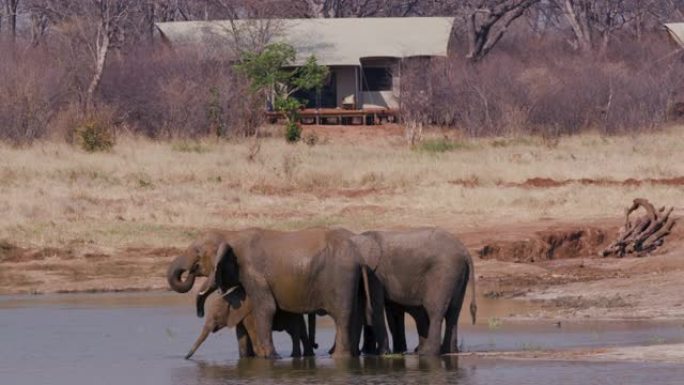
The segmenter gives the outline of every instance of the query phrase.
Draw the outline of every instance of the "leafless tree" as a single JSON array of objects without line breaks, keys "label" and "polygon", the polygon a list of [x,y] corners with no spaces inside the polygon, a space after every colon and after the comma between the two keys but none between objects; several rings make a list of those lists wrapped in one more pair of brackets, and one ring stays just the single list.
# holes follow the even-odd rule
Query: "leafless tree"
[{"label": "leafless tree", "polygon": [[421,1],[419,5],[411,6],[411,12],[421,16],[433,16],[437,15],[450,16],[457,16],[461,21],[461,25],[457,26],[467,41],[467,49],[466,58],[471,62],[477,62],[486,56],[500,41],[514,22],[524,14],[531,7],[541,0],[435,0],[431,1]]},{"label": "leafless tree", "polygon": [[8,32],[12,40],[16,40],[17,30],[17,19],[19,0],[4,0],[4,14],[7,20],[8,24]]},{"label": "leafless tree", "polygon": [[573,48],[584,53],[595,52],[604,53],[612,39],[626,32],[633,32],[637,39],[641,39],[644,29],[658,29],[663,22],[671,21],[678,11],[677,3],[670,0],[598,0],[594,1],[586,0],[552,0],[543,3],[551,15],[555,14],[557,27],[562,30],[568,29],[572,37],[568,41]]},{"label": "leafless tree", "polygon": [[514,21],[523,15],[526,10],[540,0],[480,0],[478,1],[465,1],[463,5],[463,14],[467,28],[469,48],[466,57],[471,61],[478,61],[488,54],[492,49],[501,39]]}]

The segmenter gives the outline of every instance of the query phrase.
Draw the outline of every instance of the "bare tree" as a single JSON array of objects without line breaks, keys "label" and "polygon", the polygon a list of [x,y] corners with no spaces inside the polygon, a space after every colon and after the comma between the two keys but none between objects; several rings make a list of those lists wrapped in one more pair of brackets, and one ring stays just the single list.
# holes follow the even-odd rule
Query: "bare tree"
[{"label": "bare tree", "polygon": [[362,17],[385,16],[403,17],[413,15],[419,15],[419,3],[428,3],[430,2],[415,0],[305,0],[309,10],[308,17],[325,17],[329,18],[340,17]]},{"label": "bare tree", "polygon": [[647,15],[647,9],[654,9],[657,1],[613,0],[554,0],[548,4],[557,9],[558,13],[562,15],[563,19],[571,29],[573,38],[569,42],[573,48],[586,53],[597,49],[601,52],[605,52],[611,38],[615,33],[632,24],[636,26],[637,37],[641,35],[641,28],[644,16]]},{"label": "bare tree", "polygon": [[466,56],[470,61],[477,61],[485,57],[500,40],[514,21],[524,14],[525,11],[540,0],[479,0],[477,1],[464,1],[462,5],[461,13],[467,26],[468,44],[468,52]]},{"label": "bare tree", "polygon": [[68,0],[58,2],[47,0],[31,0],[30,8],[35,15],[37,29],[45,30],[47,23],[51,24],[57,32],[64,36],[75,55],[80,56],[81,51],[91,58],[89,66],[91,71],[88,84],[84,91],[83,106],[86,110],[92,110],[95,102],[94,95],[101,81],[109,53],[111,48],[120,46],[125,39],[126,35],[125,27],[129,13],[138,0],[90,0],[86,1]]},{"label": "bare tree", "polygon": [[16,40],[17,30],[17,14],[18,10],[19,0],[4,0],[4,14],[7,19],[9,25],[8,27],[8,31],[12,40]]}]

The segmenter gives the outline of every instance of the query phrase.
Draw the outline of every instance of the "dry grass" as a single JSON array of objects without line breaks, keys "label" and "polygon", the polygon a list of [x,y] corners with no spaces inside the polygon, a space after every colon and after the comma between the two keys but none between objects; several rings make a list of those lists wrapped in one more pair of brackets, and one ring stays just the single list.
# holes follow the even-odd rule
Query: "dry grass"
[{"label": "dry grass", "polygon": [[665,132],[638,136],[605,138],[590,134],[566,138],[550,145],[539,138],[479,139],[458,143],[442,153],[406,149],[395,136],[355,143],[325,139],[315,146],[285,144],[281,139],[266,139],[254,161],[248,161],[249,142],[188,142],[166,143],[134,138],[120,138],[112,152],[91,154],[63,144],[44,142],[23,149],[0,145],[0,237],[18,245],[117,248],[135,246],[183,246],[198,230],[209,227],[232,228],[260,226],[290,229],[318,225],[340,225],[355,229],[409,225],[448,224],[455,230],[497,222],[513,223],[548,218],[576,220],[618,216],[633,198],[641,195],[660,205],[676,205],[684,200],[684,187],[645,183],[638,186],[605,186],[574,183],[552,188],[528,188],[505,186],[532,178],[613,180],[684,177],[684,130],[678,126]]}]

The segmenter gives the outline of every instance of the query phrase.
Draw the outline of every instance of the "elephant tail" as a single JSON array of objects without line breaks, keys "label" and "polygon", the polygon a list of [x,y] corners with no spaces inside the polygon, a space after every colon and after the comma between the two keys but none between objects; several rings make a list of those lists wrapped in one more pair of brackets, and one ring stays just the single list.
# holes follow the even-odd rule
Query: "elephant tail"
[{"label": "elephant tail", "polygon": [[475,275],[474,264],[471,256],[468,252],[467,256],[467,260],[469,273],[469,279],[471,286],[471,295],[470,312],[472,321],[472,325],[476,323],[477,303],[475,286]]},{"label": "elephant tail", "polygon": [[370,288],[368,274],[368,267],[362,265],[362,276],[364,288],[365,298],[366,300],[365,313],[366,325],[372,325],[372,308],[370,292]]}]

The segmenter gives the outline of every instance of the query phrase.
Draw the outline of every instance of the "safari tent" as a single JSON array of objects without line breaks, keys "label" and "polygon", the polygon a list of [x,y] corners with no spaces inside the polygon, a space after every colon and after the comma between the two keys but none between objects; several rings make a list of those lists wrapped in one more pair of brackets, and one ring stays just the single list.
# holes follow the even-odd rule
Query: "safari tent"
[{"label": "safari tent", "polygon": [[307,98],[309,111],[317,119],[328,117],[340,118],[382,113],[393,115],[399,107],[400,73],[400,61],[405,58],[424,57],[446,57],[455,19],[448,17],[412,17],[408,18],[360,18],[198,21],[156,23],[161,39],[175,49],[191,48],[202,51],[204,55],[226,58],[236,57],[236,40],[245,36],[265,38],[270,42],[284,42],[294,47],[297,53],[296,64],[300,64],[313,54],[320,63],[328,66],[331,74],[327,85],[314,98]]},{"label": "safari tent", "polygon": [[668,23],[664,25],[668,31],[675,42],[679,45],[684,48],[684,23]]}]

